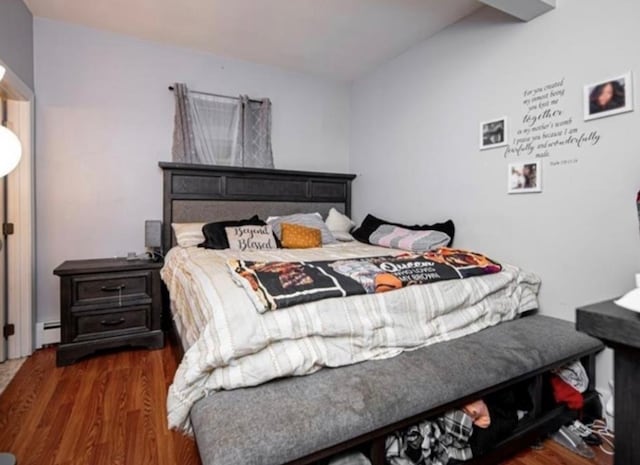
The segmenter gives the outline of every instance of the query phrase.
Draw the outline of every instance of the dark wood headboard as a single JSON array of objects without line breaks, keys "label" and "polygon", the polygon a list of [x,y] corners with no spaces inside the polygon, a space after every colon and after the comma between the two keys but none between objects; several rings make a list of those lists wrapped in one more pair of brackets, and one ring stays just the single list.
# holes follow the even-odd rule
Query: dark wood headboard
[{"label": "dark wood headboard", "polygon": [[[351,215],[351,182],[356,176],[352,174],[345,174],[205,165],[159,162],[164,173],[163,196],[163,250],[166,254],[174,242],[171,226],[171,222],[208,222],[242,217],[247,214],[274,215],[317,210],[325,214],[332,205],[347,215]],[[228,216],[236,210],[236,216],[224,218],[220,216]]]}]

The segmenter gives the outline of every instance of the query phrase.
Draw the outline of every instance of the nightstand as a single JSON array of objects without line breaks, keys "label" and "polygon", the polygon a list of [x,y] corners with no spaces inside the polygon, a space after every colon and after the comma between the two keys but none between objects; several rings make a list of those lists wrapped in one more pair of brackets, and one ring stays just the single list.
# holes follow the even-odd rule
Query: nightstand
[{"label": "nightstand", "polygon": [[160,271],[163,263],[146,260],[128,260],[122,258],[65,261],[54,270],[54,274],[60,277],[60,290],[61,342],[57,351],[57,366],[68,365],[99,350],[128,346],[146,347],[150,349],[162,348],[164,344],[164,334],[161,328],[162,305]]},{"label": "nightstand", "polygon": [[615,448],[614,465],[621,465],[640,464],[640,443],[638,439],[638,419],[640,415],[640,401],[638,397],[638,387],[640,383],[640,314],[636,312],[617,306],[612,300],[581,307],[577,309],[576,325],[578,330],[598,338],[614,350],[614,400]]}]

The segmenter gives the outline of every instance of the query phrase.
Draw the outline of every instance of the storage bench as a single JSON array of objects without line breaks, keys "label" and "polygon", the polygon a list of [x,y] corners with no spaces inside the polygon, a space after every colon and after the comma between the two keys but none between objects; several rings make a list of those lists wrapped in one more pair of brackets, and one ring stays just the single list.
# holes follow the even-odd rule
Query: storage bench
[{"label": "storage bench", "polygon": [[255,387],[215,393],[197,402],[191,410],[191,419],[203,465],[274,465],[286,463],[308,464],[345,450],[356,449],[364,450],[375,465],[384,464],[384,440],[388,434],[512,385],[528,380],[534,386],[534,408],[510,438],[486,456],[475,458],[468,463],[493,463],[566,421],[569,411],[561,406],[544,409],[541,401],[543,376],[552,369],[577,359],[582,361],[591,379],[591,386],[585,397],[593,396],[594,355],[604,348],[600,341],[575,330],[572,323],[540,315],[532,315],[498,325],[459,339],[435,344],[385,360],[366,362],[336,369],[326,368],[309,376],[281,379]]}]

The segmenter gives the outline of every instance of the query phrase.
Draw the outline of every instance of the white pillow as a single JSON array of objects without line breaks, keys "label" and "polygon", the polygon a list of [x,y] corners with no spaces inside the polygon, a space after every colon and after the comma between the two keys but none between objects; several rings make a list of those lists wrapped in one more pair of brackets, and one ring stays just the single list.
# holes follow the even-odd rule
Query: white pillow
[{"label": "white pillow", "polygon": [[355,240],[348,232],[356,225],[351,219],[334,208],[331,208],[327,217],[325,224],[337,240],[346,242]]},{"label": "white pillow", "polygon": [[205,241],[202,229],[205,223],[171,223],[178,246],[183,247],[193,247]]},{"label": "white pillow", "polygon": [[272,229],[270,225],[258,226],[260,225],[243,225],[245,226],[226,227],[225,230],[230,249],[243,251],[248,250],[274,250],[278,248],[274,238]]},{"label": "white pillow", "polygon": [[335,239],[340,242],[351,242],[355,240],[353,236],[350,233],[341,231],[331,231]]}]

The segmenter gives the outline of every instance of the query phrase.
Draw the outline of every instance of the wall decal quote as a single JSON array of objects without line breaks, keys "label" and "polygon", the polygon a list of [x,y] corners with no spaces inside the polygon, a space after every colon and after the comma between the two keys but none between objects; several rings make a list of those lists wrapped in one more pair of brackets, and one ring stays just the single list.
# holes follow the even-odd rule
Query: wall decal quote
[{"label": "wall decal quote", "polygon": [[[522,94],[522,102],[526,111],[520,122],[522,126],[514,128],[511,144],[505,150],[504,157],[515,156],[515,157],[542,158],[551,157],[555,150],[565,147],[572,147],[579,149],[589,146],[595,146],[600,142],[601,136],[597,130],[584,131],[576,125],[575,118],[567,112],[563,106],[563,100],[566,94],[565,78],[537,87],[524,90]],[[550,166],[557,166],[577,163],[578,158],[567,160],[551,161]]]}]

